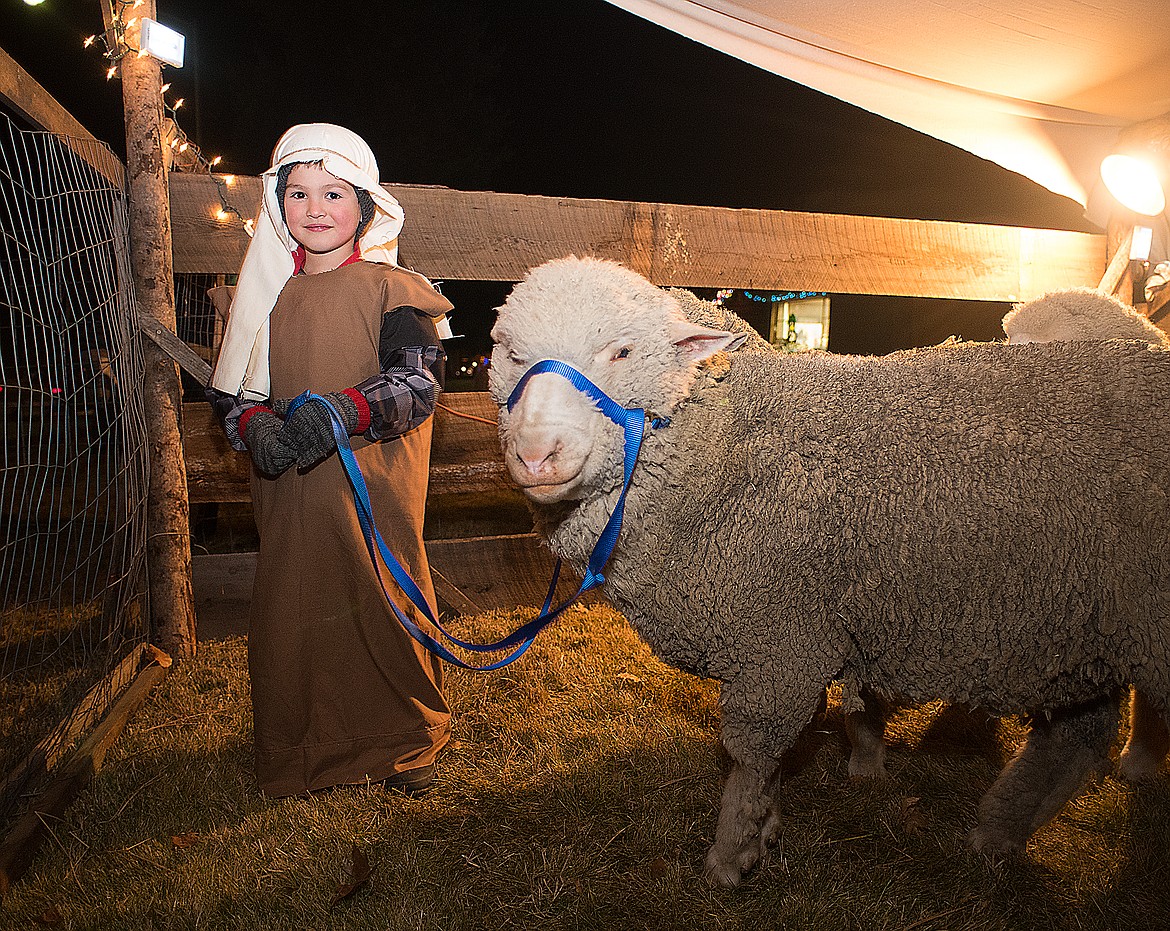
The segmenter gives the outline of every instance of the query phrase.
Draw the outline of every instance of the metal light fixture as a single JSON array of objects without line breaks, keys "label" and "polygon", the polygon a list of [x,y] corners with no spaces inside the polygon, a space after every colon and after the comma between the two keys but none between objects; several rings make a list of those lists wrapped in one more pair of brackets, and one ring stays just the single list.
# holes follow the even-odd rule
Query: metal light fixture
[{"label": "metal light fixture", "polygon": [[1170,176],[1170,113],[1161,117],[1131,126],[1120,135],[1116,150],[1103,160],[1100,167],[1101,177],[1108,191],[1122,206],[1139,215],[1155,217],[1166,211],[1166,184]]},{"label": "metal light fixture", "polygon": [[182,34],[153,20],[144,18],[141,22],[140,50],[159,60],[178,68],[183,66],[185,38]]}]

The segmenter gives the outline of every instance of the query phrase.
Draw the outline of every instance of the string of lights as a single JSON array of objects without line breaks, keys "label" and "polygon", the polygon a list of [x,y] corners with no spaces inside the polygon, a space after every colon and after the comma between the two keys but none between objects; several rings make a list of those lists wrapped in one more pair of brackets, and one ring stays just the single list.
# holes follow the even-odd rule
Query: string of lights
[{"label": "string of lights", "polygon": [[[214,181],[220,206],[214,217],[222,222],[234,216],[240,221],[249,236],[253,234],[253,219],[245,216],[231,201],[228,191],[235,183],[235,175],[218,175],[213,170],[221,163],[221,156],[208,157],[179,124],[178,112],[185,102],[185,98],[167,99],[172,84],[164,83],[161,88],[162,97],[164,142],[168,155],[168,170],[173,171],[207,174]],[[86,49],[99,44],[109,65],[106,74],[107,81],[119,74],[119,63],[130,54],[142,57],[153,52],[144,47],[142,28],[153,23],[136,15],[134,11],[143,5],[144,0],[105,0],[108,14],[104,19],[109,25],[104,31],[88,36],[82,44]],[[168,58],[159,58],[162,62],[182,66],[182,38],[178,37],[178,64]]]}]

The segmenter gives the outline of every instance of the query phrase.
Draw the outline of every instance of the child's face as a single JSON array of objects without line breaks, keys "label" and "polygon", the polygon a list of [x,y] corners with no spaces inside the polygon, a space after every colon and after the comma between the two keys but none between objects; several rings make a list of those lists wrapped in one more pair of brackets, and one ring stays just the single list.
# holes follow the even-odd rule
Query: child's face
[{"label": "child's face", "polygon": [[349,183],[337,178],[319,166],[308,164],[300,164],[293,167],[289,175],[284,197],[285,219],[292,236],[307,252],[325,259],[332,259],[334,253],[343,253],[338,256],[338,264],[350,256],[362,214],[354,188]]}]

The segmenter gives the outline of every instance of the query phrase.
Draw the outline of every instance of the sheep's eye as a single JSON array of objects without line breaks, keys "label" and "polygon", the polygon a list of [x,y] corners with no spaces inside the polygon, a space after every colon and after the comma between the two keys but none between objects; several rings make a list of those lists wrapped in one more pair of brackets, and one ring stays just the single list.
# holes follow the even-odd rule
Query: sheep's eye
[{"label": "sheep's eye", "polygon": [[623,347],[612,355],[611,361],[616,361],[628,358],[631,352],[630,347]]}]

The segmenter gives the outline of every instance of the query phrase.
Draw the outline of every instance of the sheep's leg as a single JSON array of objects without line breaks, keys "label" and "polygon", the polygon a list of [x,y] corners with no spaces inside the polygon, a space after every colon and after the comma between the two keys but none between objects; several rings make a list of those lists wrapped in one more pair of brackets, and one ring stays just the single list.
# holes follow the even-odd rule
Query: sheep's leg
[{"label": "sheep's leg", "polygon": [[752,867],[762,855],[766,840],[761,829],[772,804],[767,788],[778,762],[761,758],[747,763],[735,761],[724,788],[715,841],[706,856],[705,874],[711,883],[726,887],[738,886],[744,872]]},{"label": "sheep's leg", "polygon": [[1165,719],[1153,706],[1143,693],[1134,688],[1131,692],[1129,737],[1119,759],[1119,771],[1123,778],[1132,782],[1152,779],[1160,773],[1170,748],[1170,730]]},{"label": "sheep's leg", "polygon": [[1117,711],[1115,696],[1045,716],[1037,716],[1023,747],[1019,750],[981,801],[979,825],[969,835],[969,842],[976,850],[993,855],[1022,854],[1031,835],[1050,820],[1080,791],[1089,775],[1102,775],[1108,767],[1108,750],[1116,733]]},{"label": "sheep's leg", "polygon": [[863,706],[862,710],[849,712],[845,718],[846,732],[851,748],[848,766],[849,775],[854,778],[882,778],[886,777],[885,764],[885,746],[884,742],[885,710],[882,700],[868,689],[862,689],[860,695]]},{"label": "sheep's leg", "polygon": [[[706,856],[705,876],[714,884],[726,887],[737,886],[745,873],[762,860],[778,832],[779,818],[774,791],[783,780],[800,772],[824,740],[824,731],[817,726],[818,705],[814,703],[807,718],[813,719],[794,739],[788,738],[788,748],[777,757],[757,748],[765,728],[777,728],[767,735],[770,745],[785,745],[783,728],[789,726],[786,718],[773,716],[766,722],[755,716],[737,714],[725,688],[722,729],[724,746],[732,760],[732,768],[724,788],[715,839]],[[823,690],[819,698],[819,711],[825,707]]]}]

